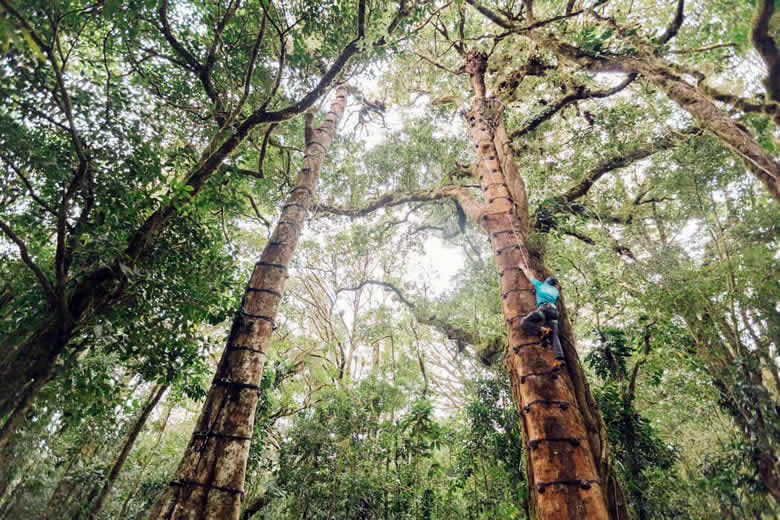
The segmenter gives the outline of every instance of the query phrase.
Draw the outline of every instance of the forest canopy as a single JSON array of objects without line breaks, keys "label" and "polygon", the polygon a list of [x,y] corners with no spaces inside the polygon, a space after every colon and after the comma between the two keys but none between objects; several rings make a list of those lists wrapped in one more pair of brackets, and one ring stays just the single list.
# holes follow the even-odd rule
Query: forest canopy
[{"label": "forest canopy", "polygon": [[[0,0],[0,518],[137,519],[547,519],[776,518],[780,512],[780,246],[780,130],[780,7],[772,0]],[[538,312],[538,281],[557,278],[550,333],[529,331],[525,317]]]}]

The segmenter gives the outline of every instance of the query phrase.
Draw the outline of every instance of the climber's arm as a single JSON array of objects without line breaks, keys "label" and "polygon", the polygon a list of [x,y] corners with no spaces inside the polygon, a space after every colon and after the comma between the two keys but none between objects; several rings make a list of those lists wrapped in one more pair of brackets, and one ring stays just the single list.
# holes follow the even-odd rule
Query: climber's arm
[{"label": "climber's arm", "polygon": [[537,280],[536,279],[533,272],[532,272],[528,266],[521,262],[519,266],[523,273],[529,281],[533,283],[533,280]]}]

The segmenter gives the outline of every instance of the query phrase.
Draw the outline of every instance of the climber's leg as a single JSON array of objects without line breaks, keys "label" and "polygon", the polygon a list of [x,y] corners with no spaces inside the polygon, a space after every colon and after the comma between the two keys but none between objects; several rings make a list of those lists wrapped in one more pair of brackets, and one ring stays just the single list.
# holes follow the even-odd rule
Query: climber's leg
[{"label": "climber's leg", "polygon": [[530,313],[523,318],[521,322],[521,327],[527,334],[532,335],[539,335],[541,331],[541,326],[545,320],[544,314],[541,311],[537,310]]},{"label": "climber's leg", "polygon": [[555,361],[565,361],[565,356],[559,339],[558,328],[558,320],[552,320],[548,323],[550,323],[552,331],[551,335],[552,337],[552,348]]},{"label": "climber's leg", "polygon": [[549,325],[549,336],[548,341],[551,343],[555,361],[564,361],[565,358],[562,347],[560,343],[558,332],[558,320],[560,317],[560,313],[556,307],[549,303],[544,303],[539,307],[539,311],[544,315],[546,325]]}]

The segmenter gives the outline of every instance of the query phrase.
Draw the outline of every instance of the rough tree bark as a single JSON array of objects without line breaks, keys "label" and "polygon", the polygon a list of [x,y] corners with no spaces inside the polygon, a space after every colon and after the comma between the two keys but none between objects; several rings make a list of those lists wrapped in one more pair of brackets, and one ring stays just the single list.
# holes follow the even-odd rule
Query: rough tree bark
[{"label": "rough tree bark", "polygon": [[[239,515],[248,454],[265,357],[286,278],[287,266],[297,245],[306,214],[313,202],[313,194],[319,179],[321,165],[343,114],[347,90],[343,84],[336,88],[336,99],[321,126],[313,131],[311,140],[306,143],[303,166],[296,184],[283,207],[279,221],[254,270],[236,316],[204,406],[193,434],[170,486],[159,499],[149,516],[150,520],[217,518],[238,520]],[[307,126],[311,125],[311,115],[307,115]]]},{"label": "rough tree bark", "polygon": [[111,490],[138,436],[143,428],[151,413],[157,405],[169,386],[158,384],[153,388],[148,397],[147,401],[132,426],[119,453],[110,470],[105,482],[96,498],[90,507],[88,518],[95,518],[101,510],[107,497]]},{"label": "rough tree bark", "polygon": [[605,426],[599,410],[590,392],[574,346],[574,341],[562,301],[559,306],[562,312],[559,334],[568,360],[563,370],[555,370],[551,350],[540,343],[540,338],[528,336],[520,327],[521,318],[536,307],[533,288],[517,266],[524,257],[530,259],[530,267],[542,277],[547,274],[539,254],[526,239],[530,229],[527,199],[524,183],[513,162],[509,141],[501,117],[503,106],[496,100],[486,98],[484,79],[487,62],[486,54],[473,50],[467,54],[464,69],[469,74],[475,97],[471,111],[463,114],[471,128],[471,135],[476,151],[481,183],[486,202],[478,223],[488,232],[499,272],[503,311],[506,319],[508,344],[505,359],[515,403],[521,416],[531,500],[532,517],[538,519],[609,519],[628,518],[625,502],[610,465]]}]

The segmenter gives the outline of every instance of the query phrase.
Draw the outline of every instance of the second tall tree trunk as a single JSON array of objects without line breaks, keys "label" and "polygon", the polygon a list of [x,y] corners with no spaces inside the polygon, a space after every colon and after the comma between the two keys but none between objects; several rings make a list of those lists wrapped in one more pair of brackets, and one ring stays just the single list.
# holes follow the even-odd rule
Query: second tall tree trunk
[{"label": "second tall tree trunk", "polygon": [[347,89],[341,84],[336,90],[336,99],[322,124],[307,135],[303,166],[296,184],[283,207],[279,220],[251,276],[199,419],[174,478],[151,512],[150,520],[238,519],[241,505],[247,460],[264,363],[287,274],[287,268],[297,245],[306,214],[312,204],[322,163],[344,111]]},{"label": "second tall tree trunk", "polygon": [[89,508],[88,519],[96,518],[115,483],[120,472],[136,440],[140,434],[149,417],[168,388],[168,385],[162,385],[158,384],[151,391],[143,408],[128,432],[122,447],[117,457],[114,462],[98,495]]}]

